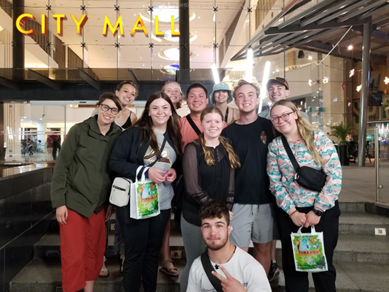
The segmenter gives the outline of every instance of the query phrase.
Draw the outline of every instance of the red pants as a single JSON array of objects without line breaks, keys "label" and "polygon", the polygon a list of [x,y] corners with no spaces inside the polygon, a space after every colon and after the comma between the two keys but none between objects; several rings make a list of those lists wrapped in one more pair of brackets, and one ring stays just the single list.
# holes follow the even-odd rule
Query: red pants
[{"label": "red pants", "polygon": [[85,287],[87,281],[93,281],[97,279],[103,263],[103,258],[105,250],[106,235],[105,222],[105,209],[98,213],[100,214],[93,213],[90,218],[85,217],[74,211],[68,209],[67,225],[60,224],[60,238],[62,271],[62,287],[63,291],[68,292],[78,291]]}]

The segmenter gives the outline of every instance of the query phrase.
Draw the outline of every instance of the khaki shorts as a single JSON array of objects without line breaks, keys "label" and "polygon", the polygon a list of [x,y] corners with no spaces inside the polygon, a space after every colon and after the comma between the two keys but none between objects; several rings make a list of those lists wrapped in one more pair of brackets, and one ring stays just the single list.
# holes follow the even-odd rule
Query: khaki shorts
[{"label": "khaki shorts", "polygon": [[255,243],[267,243],[277,238],[277,230],[275,220],[275,210],[276,206],[273,202],[268,204],[255,205],[247,204],[234,204],[232,211],[233,213],[233,217],[231,224],[233,229],[230,235],[231,242],[241,248],[249,246],[251,240]]}]

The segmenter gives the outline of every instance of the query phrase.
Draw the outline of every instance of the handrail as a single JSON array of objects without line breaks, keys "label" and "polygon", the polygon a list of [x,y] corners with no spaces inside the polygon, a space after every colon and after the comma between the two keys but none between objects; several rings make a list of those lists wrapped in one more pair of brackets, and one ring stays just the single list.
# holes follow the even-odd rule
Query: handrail
[{"label": "handrail", "polygon": [[378,121],[367,121],[367,124],[376,124],[385,123],[389,123],[389,120],[380,120]]}]

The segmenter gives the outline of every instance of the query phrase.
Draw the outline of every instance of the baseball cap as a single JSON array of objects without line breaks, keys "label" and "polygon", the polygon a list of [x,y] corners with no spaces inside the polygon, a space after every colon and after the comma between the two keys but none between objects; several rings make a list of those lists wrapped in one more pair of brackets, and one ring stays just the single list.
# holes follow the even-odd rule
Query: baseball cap
[{"label": "baseball cap", "polygon": [[289,89],[289,85],[287,81],[283,78],[279,77],[275,77],[271,79],[267,82],[267,90],[269,90],[269,87],[274,83],[278,83],[286,87],[287,91]]}]

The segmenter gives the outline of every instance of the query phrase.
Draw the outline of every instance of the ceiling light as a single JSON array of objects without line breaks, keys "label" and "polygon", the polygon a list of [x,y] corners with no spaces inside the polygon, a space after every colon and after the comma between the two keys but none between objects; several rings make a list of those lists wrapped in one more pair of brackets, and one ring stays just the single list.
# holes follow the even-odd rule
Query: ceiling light
[{"label": "ceiling light", "polygon": [[387,77],[385,77],[384,81],[385,85],[389,84],[389,78]]},{"label": "ceiling light", "polygon": [[308,60],[312,60],[313,59],[311,55],[309,55],[308,58]]},{"label": "ceiling light", "polygon": [[220,82],[219,71],[218,73],[217,67],[215,63],[214,62],[211,66],[213,76],[214,80],[215,85],[216,84],[219,84]]},{"label": "ceiling light", "polygon": [[298,53],[298,59],[301,59],[305,58],[305,54],[303,50],[299,50]]},{"label": "ceiling light", "polygon": [[259,114],[262,110],[262,106],[264,98],[265,99],[267,91],[267,89],[265,85],[269,78],[270,72],[270,68],[271,64],[270,61],[266,61],[264,68],[262,79],[262,85],[260,91],[260,99],[259,103],[258,112]]},{"label": "ceiling light", "polygon": [[356,87],[356,91],[359,92],[361,91],[362,85],[360,85]]},{"label": "ceiling light", "polygon": [[349,72],[349,77],[352,77],[354,75],[355,71],[355,69],[351,69]]},{"label": "ceiling light", "polygon": [[348,50],[353,50],[353,45],[351,43],[348,47]]},{"label": "ceiling light", "polygon": [[250,47],[247,52],[246,69],[245,80],[249,82],[252,82],[253,76],[253,51],[251,47]]},{"label": "ceiling light", "polygon": [[308,80],[308,85],[311,86],[312,86],[313,83],[311,79]]},{"label": "ceiling light", "polygon": [[323,80],[323,84],[327,84],[329,82],[329,78],[328,77],[324,77]]}]

